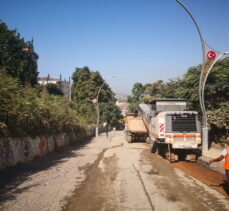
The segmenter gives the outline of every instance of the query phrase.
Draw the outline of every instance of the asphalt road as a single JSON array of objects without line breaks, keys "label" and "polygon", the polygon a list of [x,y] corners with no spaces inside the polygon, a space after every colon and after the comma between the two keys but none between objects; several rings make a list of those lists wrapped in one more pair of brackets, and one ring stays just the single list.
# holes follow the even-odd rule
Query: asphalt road
[{"label": "asphalt road", "polygon": [[149,146],[145,143],[127,143],[124,139],[124,135],[122,131],[114,131],[109,134],[108,140],[104,134],[101,134],[99,138],[95,138],[82,145],[69,147],[63,151],[52,154],[46,157],[27,164],[0,172],[0,210],[74,210],[78,211],[123,210],[177,210],[229,210],[229,203],[228,198],[218,192],[200,181],[181,170],[176,168],[167,161],[157,155],[150,153]]}]

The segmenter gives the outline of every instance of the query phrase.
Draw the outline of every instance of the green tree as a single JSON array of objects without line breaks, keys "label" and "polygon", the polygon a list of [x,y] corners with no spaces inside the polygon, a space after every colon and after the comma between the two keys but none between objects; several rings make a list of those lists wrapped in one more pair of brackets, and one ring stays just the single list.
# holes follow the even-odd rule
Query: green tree
[{"label": "green tree", "polygon": [[[9,30],[5,24],[0,21],[0,109],[0,137],[8,136],[12,137],[33,136],[48,134],[57,134],[65,132],[75,132],[83,134],[88,125],[95,122],[95,110],[93,105],[86,100],[93,99],[104,81],[98,71],[93,73],[87,68],[78,69],[73,75],[74,80],[79,84],[74,83],[74,101],[70,102],[64,99],[60,90],[56,85],[48,84],[47,89],[37,84],[37,65],[36,61],[38,57],[33,49],[33,41],[29,42],[25,42],[15,30]],[[108,85],[105,83],[100,95],[100,99],[101,103],[110,102],[115,102],[114,95]],[[102,110],[101,115],[104,115]]]},{"label": "green tree", "polygon": [[145,92],[146,96],[143,98],[143,102],[145,103],[149,103],[156,99],[167,97],[167,85],[162,81],[164,80],[159,80],[151,84],[146,84],[145,87]]},{"label": "green tree", "polygon": [[116,98],[115,100],[114,94],[107,83],[106,84],[104,80],[98,71],[91,71],[87,66],[80,68],[76,68],[72,76],[73,81],[72,90],[72,99],[76,104],[76,108],[77,112],[81,114],[83,121],[86,120],[92,123],[95,123],[97,117],[95,108],[92,102],[93,99],[97,99],[98,93],[100,89],[99,97],[100,119],[100,123],[104,122],[108,120],[107,116],[111,116],[110,117],[111,124],[114,124],[118,122],[117,118],[121,118],[120,115],[117,115],[117,112],[121,113],[115,105]]},{"label": "green tree", "polygon": [[211,140],[219,141],[220,140],[226,140],[226,139],[229,135],[229,102],[223,102],[225,103],[221,103],[218,109],[212,110],[208,112],[208,121],[211,129],[210,132],[210,136]]},{"label": "green tree", "polygon": [[132,96],[128,96],[128,99],[127,100],[129,104],[128,110],[131,112],[134,112],[137,108],[138,105],[141,101],[144,95],[145,89],[145,87],[140,83],[138,82],[134,84],[132,91]]},{"label": "green tree", "polygon": [[[80,68],[76,68],[76,69],[72,76],[73,81],[72,92],[72,99],[77,102],[81,102],[82,101],[95,99],[97,96],[98,92],[104,81],[99,72],[98,71],[94,72],[89,69],[89,68],[85,66],[86,67]],[[106,83],[101,90],[99,96],[99,101],[102,102],[107,102],[111,100],[111,99],[114,100],[114,94]]]},{"label": "green tree", "polygon": [[6,70],[7,73],[13,77],[19,79],[24,86],[26,83],[30,83],[33,87],[37,82],[37,78],[38,74],[37,67],[37,63],[38,55],[34,52],[33,45],[33,41],[27,42],[25,42],[23,38],[20,38],[20,34],[15,30],[9,30],[6,24],[0,21],[0,68]]},{"label": "green tree", "polygon": [[[218,109],[223,102],[227,102],[229,98],[229,83],[228,85],[229,77],[228,71],[229,69],[229,58],[224,58],[226,59],[219,60],[212,69],[208,77],[206,82],[205,93],[205,104],[207,110],[211,110]],[[174,79],[167,83],[167,91],[166,97],[170,97],[183,98],[187,99],[189,109],[200,111],[198,91],[199,87],[199,81],[201,70],[201,65],[189,68],[187,72],[180,78]]]},{"label": "green tree", "polygon": [[3,136],[7,135],[9,132],[8,126],[10,122],[11,113],[13,109],[13,102],[17,93],[20,89],[20,86],[17,80],[12,78],[6,74],[4,70],[0,69],[0,113],[0,135]]},{"label": "green tree", "polygon": [[102,113],[101,117],[102,121],[107,123],[107,124],[111,126],[118,127],[121,123],[122,116],[118,107],[113,104],[115,103],[111,102],[107,102],[109,103],[103,103],[100,105],[101,109],[101,115]]},{"label": "green tree", "polygon": [[42,113],[41,108],[39,105],[39,99],[34,89],[28,86],[29,87],[25,87],[16,93],[16,94],[13,101],[12,120],[11,124],[9,125],[12,133],[15,134],[22,136],[31,135],[36,135],[40,128],[38,122],[40,121],[38,120],[42,118]]},{"label": "green tree", "polygon": [[[228,118],[229,106],[228,108],[229,90],[229,58],[224,58],[216,63],[209,74],[206,82],[205,91],[205,105],[208,112],[208,121],[210,125],[210,139],[216,141],[225,139],[226,136],[228,136]],[[133,95],[128,98],[129,103],[132,110],[141,102],[149,103],[153,100],[160,98],[182,98],[187,99],[188,109],[197,111],[201,112],[198,93],[199,86],[199,82],[201,71],[202,65],[191,67],[188,70],[183,76],[168,80],[170,82],[165,83],[161,80],[145,85],[145,96],[141,100],[137,100]]]},{"label": "green tree", "polygon": [[193,67],[189,68],[187,72],[180,78],[179,77],[175,79],[169,81],[166,86],[166,97],[182,98],[187,99],[188,108],[192,110],[200,111],[198,93],[199,83],[199,79],[201,70],[201,66],[196,66],[198,67]]},{"label": "green tree", "polygon": [[45,87],[47,89],[49,93],[50,94],[62,96],[64,95],[62,91],[57,84],[48,83]]},{"label": "green tree", "polygon": [[222,103],[227,102],[228,102],[229,96],[229,59],[228,57],[218,61],[214,66],[207,79],[206,84],[205,94],[206,104],[208,110],[216,109],[220,108]]}]

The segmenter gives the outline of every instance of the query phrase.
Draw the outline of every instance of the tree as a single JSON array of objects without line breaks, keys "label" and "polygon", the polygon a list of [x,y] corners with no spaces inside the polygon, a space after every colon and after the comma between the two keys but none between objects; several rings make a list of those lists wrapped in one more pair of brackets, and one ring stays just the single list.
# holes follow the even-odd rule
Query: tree
[{"label": "tree", "polygon": [[134,84],[132,91],[132,96],[128,96],[128,99],[127,100],[129,104],[128,110],[131,112],[134,112],[137,108],[138,105],[142,99],[144,95],[145,87],[140,83],[138,82]]},{"label": "tree", "polygon": [[201,66],[200,65],[198,66],[189,68],[187,72],[180,78],[173,79],[168,82],[166,86],[167,90],[166,97],[182,98],[187,99],[188,108],[192,110],[200,111],[198,93],[199,83],[199,79],[201,70]]},{"label": "tree", "polygon": [[[101,85],[104,84],[103,88],[100,93],[99,99],[101,103],[108,103],[111,107],[101,111],[101,116],[105,116],[110,112],[112,114],[110,120],[112,125],[116,120],[117,114],[117,110],[113,107],[115,102],[114,94],[109,87],[104,81],[99,72],[91,72],[88,67],[81,68],[77,68],[73,76],[74,82],[73,97],[74,101],[70,102],[61,97],[62,93],[56,84],[48,84],[47,89],[37,85],[37,65],[36,61],[38,57],[33,49],[33,41],[29,42],[25,42],[15,30],[9,30],[5,24],[0,21],[0,110],[0,137],[14,137],[33,136],[49,134],[57,134],[65,132],[69,133],[76,132],[79,134],[84,134],[86,128],[90,125],[95,122],[96,116],[95,107],[87,100],[95,98]],[[104,121],[108,119],[100,118]]]},{"label": "tree", "polygon": [[120,115],[117,115],[117,112],[121,113],[120,112],[115,105],[116,100],[112,91],[109,86],[104,80],[98,71],[91,71],[87,66],[80,68],[76,68],[72,76],[73,81],[72,90],[72,98],[76,105],[76,110],[84,116],[84,119],[86,119],[92,123],[93,122],[95,123],[97,117],[96,114],[95,108],[91,101],[94,99],[97,99],[99,89],[100,90],[99,97],[100,118],[100,122],[106,122],[110,121],[112,125],[113,124],[117,123],[117,119],[121,118]]},{"label": "tree", "polygon": [[37,67],[37,63],[38,55],[34,52],[33,45],[33,40],[29,42],[25,42],[23,38],[20,38],[20,34],[15,30],[9,30],[6,24],[0,21],[0,68],[5,70],[8,74],[15,78],[18,78],[24,86],[27,82],[33,86],[38,83],[37,82],[37,78],[38,74]]},{"label": "tree", "polygon": [[210,132],[210,136],[211,140],[213,140],[217,141],[221,139],[224,140],[229,136],[229,102],[225,102],[220,104],[219,108],[208,112],[208,121],[211,129]]},{"label": "tree", "polygon": [[229,82],[228,84],[229,78],[229,59],[228,57],[221,60],[220,60],[213,66],[212,70],[209,75],[206,82],[205,96],[207,109],[210,110],[216,109],[220,108],[221,103],[228,102],[229,96]]},{"label": "tree", "polygon": [[64,95],[62,91],[57,84],[55,84],[49,83],[45,86],[49,93],[50,94],[62,96]]},{"label": "tree", "polygon": [[[205,93],[205,100],[206,110],[211,110],[218,109],[221,103],[228,101],[229,97],[229,83],[228,85],[229,77],[228,71],[229,67],[229,58],[224,58],[226,59],[219,60],[212,69],[208,77],[206,82]],[[201,70],[201,65],[189,68],[187,72],[180,78],[174,79],[167,83],[167,97],[169,95],[173,97],[179,98],[183,98],[187,99],[189,109],[200,111],[198,91],[199,87],[199,81]]]},{"label": "tree", "polygon": [[115,103],[111,102],[107,102],[109,103],[102,103],[100,107],[101,107],[101,116],[102,122],[106,122],[109,125],[115,127],[119,127],[119,126],[121,123],[122,116],[118,107],[113,104]]},{"label": "tree", "polygon": [[146,84],[145,87],[145,92],[146,96],[143,98],[143,102],[147,102],[149,103],[156,99],[167,97],[167,85],[162,81],[164,80],[159,80],[151,84]]},{"label": "tree", "polygon": [[[72,90],[72,99],[77,102],[79,102],[87,100],[91,100],[96,98],[98,94],[98,92],[104,81],[99,72],[98,71],[94,72],[89,69],[89,68],[85,66],[86,67],[80,68],[76,68],[76,69],[72,76],[73,83]],[[111,100],[115,100],[114,98],[114,94],[106,83],[101,90],[99,96],[99,101],[102,102],[107,102]]]},{"label": "tree", "polygon": [[17,80],[12,78],[6,74],[6,73],[4,70],[0,69],[0,113],[0,125],[1,123],[0,130],[0,135],[2,136],[6,136],[9,132],[8,126],[10,122],[10,119],[11,113],[13,109],[13,102],[17,93],[20,89],[20,86]]},{"label": "tree", "polygon": [[136,101],[140,101],[144,95],[145,87],[140,83],[135,83],[133,88],[132,91],[133,97],[134,97]]},{"label": "tree", "polygon": [[[208,77],[206,82],[205,93],[205,105],[208,112],[208,121],[210,125],[210,139],[214,139],[215,141],[222,140],[228,135],[228,127],[225,126],[228,125],[228,115],[229,109],[228,105],[229,93],[229,76],[228,72],[229,68],[229,58],[225,58],[218,61],[213,67]],[[159,98],[182,98],[187,99],[188,110],[193,110],[201,112],[198,93],[199,86],[199,82],[201,71],[202,65],[197,65],[199,66],[190,67],[186,73],[183,76],[168,80],[170,82],[165,83],[161,80],[145,85],[145,96],[139,101],[135,100],[134,95],[130,96],[128,100],[131,104],[130,103],[131,108],[135,108],[139,102],[151,103],[149,102],[153,100]]]}]

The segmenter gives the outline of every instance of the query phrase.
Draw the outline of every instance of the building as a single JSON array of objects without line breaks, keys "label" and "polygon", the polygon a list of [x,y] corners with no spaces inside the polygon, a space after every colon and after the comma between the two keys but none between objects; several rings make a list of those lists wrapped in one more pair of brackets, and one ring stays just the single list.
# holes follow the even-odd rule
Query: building
[{"label": "building", "polygon": [[118,106],[120,110],[122,115],[125,117],[128,110],[129,103],[127,102],[122,102],[116,101],[116,106]]},{"label": "building", "polygon": [[49,83],[57,84],[59,81],[59,79],[55,79],[48,76],[49,77],[39,77],[38,79],[38,83],[42,85],[45,85]]},{"label": "building", "polygon": [[61,76],[60,75],[60,79],[51,78],[48,74],[48,77],[39,77],[38,79],[38,83],[41,85],[46,85],[50,83],[55,84],[57,84],[60,89],[63,93],[65,98],[66,99],[71,101],[71,87],[70,78],[69,81],[65,80],[61,80]]}]

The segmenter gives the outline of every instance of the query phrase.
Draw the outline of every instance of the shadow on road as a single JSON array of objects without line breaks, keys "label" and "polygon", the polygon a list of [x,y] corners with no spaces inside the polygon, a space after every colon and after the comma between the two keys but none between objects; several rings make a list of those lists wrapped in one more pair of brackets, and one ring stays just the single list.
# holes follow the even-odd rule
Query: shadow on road
[{"label": "shadow on road", "polygon": [[16,197],[16,195],[28,190],[29,189],[34,186],[38,186],[39,184],[32,185],[25,187],[21,188],[17,187],[29,178],[28,177],[38,172],[47,170],[48,169],[56,165],[67,161],[66,158],[75,157],[80,157],[80,153],[79,155],[76,150],[83,148],[85,148],[85,145],[91,142],[92,138],[89,138],[78,142],[73,145],[60,149],[57,151],[50,153],[43,157],[38,158],[30,162],[26,163],[20,163],[16,166],[11,167],[1,170],[0,171],[0,204],[5,201],[10,200],[14,200]]},{"label": "shadow on road", "polygon": [[229,189],[227,181],[225,180],[223,184],[220,185],[222,186],[224,190],[227,194],[229,197]]}]

